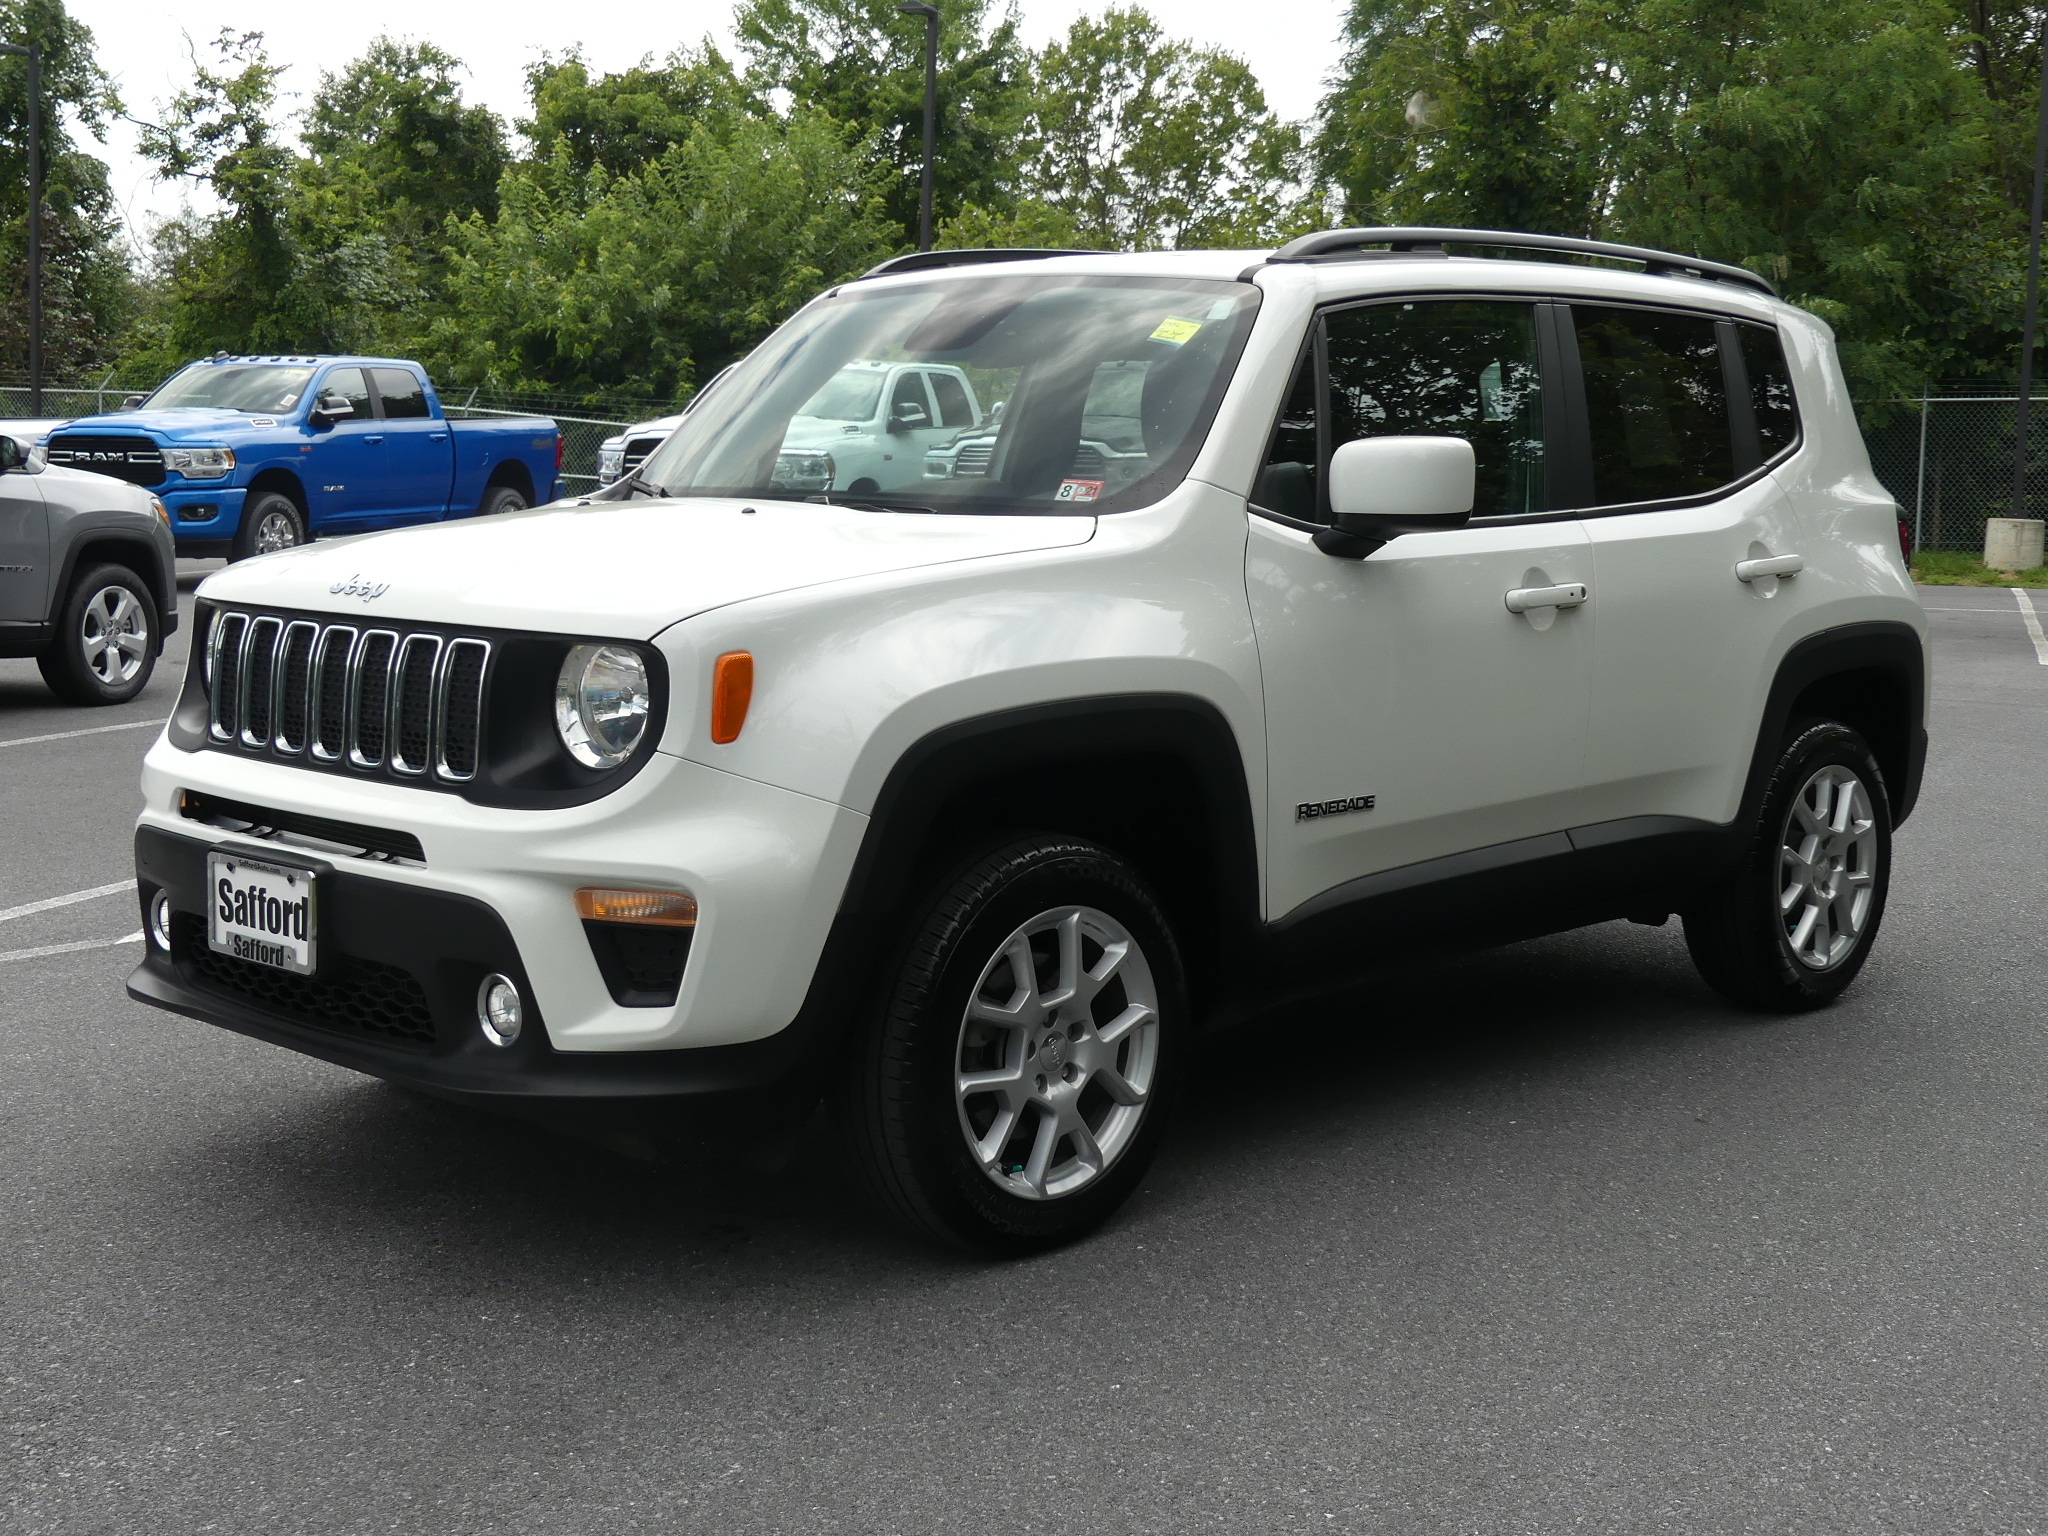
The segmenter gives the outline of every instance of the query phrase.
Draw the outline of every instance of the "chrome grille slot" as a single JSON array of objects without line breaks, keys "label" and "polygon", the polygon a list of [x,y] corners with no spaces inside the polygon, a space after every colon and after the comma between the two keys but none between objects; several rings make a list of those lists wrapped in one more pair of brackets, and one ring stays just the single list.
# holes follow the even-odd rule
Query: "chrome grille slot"
[{"label": "chrome grille slot", "polygon": [[434,688],[442,642],[439,636],[416,634],[404,638],[392,667],[393,688],[390,756],[392,767],[401,774],[418,776],[431,767]]},{"label": "chrome grille slot", "polygon": [[442,669],[441,692],[438,711],[440,746],[436,770],[439,777],[452,781],[465,781],[475,777],[479,748],[483,681],[490,652],[489,643],[475,639],[456,639],[450,643]]},{"label": "chrome grille slot", "polygon": [[294,754],[304,751],[308,744],[311,710],[312,660],[320,631],[318,625],[309,620],[297,620],[286,626],[280,650],[275,713],[274,748],[280,752]]},{"label": "chrome grille slot", "polygon": [[260,748],[269,744],[274,713],[274,688],[278,647],[283,627],[282,620],[263,615],[252,621],[245,644],[240,678],[243,699],[240,711],[241,726],[239,737],[243,745]]},{"label": "chrome grille slot", "polygon": [[343,767],[450,786],[475,779],[480,769],[484,700],[493,654],[493,643],[479,637],[397,629],[366,630],[309,617],[226,611],[215,618],[207,643],[210,745],[262,752],[304,767]]},{"label": "chrome grille slot", "polygon": [[352,715],[349,763],[358,768],[378,768],[386,761],[392,669],[398,638],[394,632],[375,630],[364,633],[351,670]]},{"label": "chrome grille slot", "polygon": [[247,614],[222,614],[211,635],[211,734],[216,741],[233,741],[239,729],[243,645],[249,625]]},{"label": "chrome grille slot", "polygon": [[350,663],[359,632],[348,626],[330,626],[322,632],[314,654],[312,756],[319,761],[333,764],[345,755],[348,712]]}]

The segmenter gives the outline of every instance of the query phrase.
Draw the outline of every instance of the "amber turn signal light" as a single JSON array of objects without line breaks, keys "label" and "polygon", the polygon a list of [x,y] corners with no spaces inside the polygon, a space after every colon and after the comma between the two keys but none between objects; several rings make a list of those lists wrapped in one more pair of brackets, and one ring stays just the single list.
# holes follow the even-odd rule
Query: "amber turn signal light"
[{"label": "amber turn signal light", "polygon": [[710,735],[714,743],[727,744],[737,739],[744,724],[750,703],[754,678],[754,660],[749,652],[737,651],[719,655],[713,667]]},{"label": "amber turn signal light", "polygon": [[580,918],[587,921],[625,923],[671,927],[694,927],[697,919],[697,903],[692,895],[681,892],[602,888],[582,888],[575,892],[575,907]]}]

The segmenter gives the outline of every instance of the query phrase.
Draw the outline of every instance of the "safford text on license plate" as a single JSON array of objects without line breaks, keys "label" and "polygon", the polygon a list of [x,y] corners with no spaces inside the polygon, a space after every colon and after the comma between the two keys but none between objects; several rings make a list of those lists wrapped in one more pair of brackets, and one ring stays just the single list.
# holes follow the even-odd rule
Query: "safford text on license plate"
[{"label": "safford text on license plate", "polygon": [[209,946],[217,952],[300,975],[311,975],[315,970],[318,909],[314,872],[213,850],[208,854]]}]

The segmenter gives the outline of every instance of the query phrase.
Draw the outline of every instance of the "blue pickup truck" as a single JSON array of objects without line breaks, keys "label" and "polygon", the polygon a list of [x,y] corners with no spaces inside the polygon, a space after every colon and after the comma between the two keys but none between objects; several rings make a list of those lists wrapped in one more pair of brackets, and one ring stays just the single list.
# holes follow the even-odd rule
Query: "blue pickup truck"
[{"label": "blue pickup truck", "polygon": [[543,418],[449,420],[425,372],[411,361],[353,356],[231,356],[221,353],[182,369],[146,398],[132,398],[120,412],[69,421],[48,435],[47,462],[114,476],[154,491],[167,506],[179,554],[243,557],[305,543],[311,537],[515,510],[558,497],[560,438],[556,422]]}]

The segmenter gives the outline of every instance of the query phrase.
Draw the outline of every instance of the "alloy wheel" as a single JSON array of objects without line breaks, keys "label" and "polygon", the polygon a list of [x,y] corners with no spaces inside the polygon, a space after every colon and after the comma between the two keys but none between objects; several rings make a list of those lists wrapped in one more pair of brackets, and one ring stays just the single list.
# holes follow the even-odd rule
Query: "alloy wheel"
[{"label": "alloy wheel", "polygon": [[299,543],[297,522],[291,513],[278,509],[265,514],[258,525],[254,544],[257,555],[295,547]]},{"label": "alloy wheel", "polygon": [[1011,932],[984,967],[963,1015],[955,1058],[955,1093],[960,1127],[972,1159],[992,1181],[1013,1195],[1041,1201],[1071,1194],[1098,1180],[1135,1139],[1156,1076],[1159,1054],[1159,998],[1154,976],[1138,942],[1118,920],[1092,907],[1065,906],[1040,913]]},{"label": "alloy wheel", "polygon": [[1826,971],[1850,957],[1869,923],[1881,848],[1869,791],[1852,769],[1831,763],[1814,772],[1793,802],[1782,833],[1778,901],[1786,944],[1796,959],[1811,971]]},{"label": "alloy wheel", "polygon": [[112,585],[99,589],[85,605],[81,620],[82,655],[87,668],[103,686],[118,687],[133,680],[145,664],[149,643],[147,614],[135,595],[122,586]]}]

